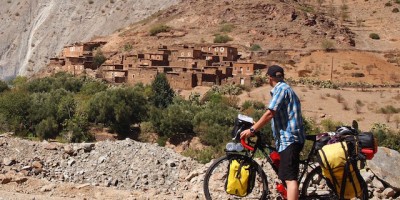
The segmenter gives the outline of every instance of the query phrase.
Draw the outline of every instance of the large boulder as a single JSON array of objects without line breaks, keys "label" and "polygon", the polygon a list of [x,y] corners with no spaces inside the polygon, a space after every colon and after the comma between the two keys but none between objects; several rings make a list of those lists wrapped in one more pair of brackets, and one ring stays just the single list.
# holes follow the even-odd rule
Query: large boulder
[{"label": "large boulder", "polygon": [[381,180],[389,185],[394,189],[397,191],[400,191],[400,168],[398,167],[398,163],[400,163],[400,153],[394,150],[388,148],[382,147],[378,147],[378,151],[375,155],[373,159],[367,162],[368,165],[375,175]]}]

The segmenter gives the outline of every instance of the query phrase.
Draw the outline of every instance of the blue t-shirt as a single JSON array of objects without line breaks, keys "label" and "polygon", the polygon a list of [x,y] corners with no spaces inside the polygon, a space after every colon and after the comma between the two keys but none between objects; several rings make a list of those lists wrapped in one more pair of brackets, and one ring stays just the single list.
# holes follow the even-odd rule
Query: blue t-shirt
[{"label": "blue t-shirt", "polygon": [[269,104],[268,109],[275,111],[275,114],[271,122],[272,129],[278,151],[280,152],[287,148],[290,144],[295,143],[299,143],[303,144],[305,140],[305,135],[300,102],[297,96],[289,85],[281,80],[271,91],[272,98]]}]

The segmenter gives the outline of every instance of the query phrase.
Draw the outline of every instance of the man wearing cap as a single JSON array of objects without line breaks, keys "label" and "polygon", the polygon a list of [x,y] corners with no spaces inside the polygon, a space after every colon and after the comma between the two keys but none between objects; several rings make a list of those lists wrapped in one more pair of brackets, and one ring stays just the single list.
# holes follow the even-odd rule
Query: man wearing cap
[{"label": "man wearing cap", "polygon": [[259,130],[270,121],[276,146],[280,156],[280,163],[278,173],[278,177],[287,184],[287,200],[293,200],[298,199],[299,194],[297,181],[299,170],[299,162],[300,152],[304,146],[305,136],[304,127],[302,117],[300,102],[297,96],[290,86],[284,81],[284,72],[283,68],[277,65],[273,65],[268,68],[267,73],[269,80],[269,85],[273,88],[270,93],[272,97],[267,110],[260,119],[250,129],[244,130],[241,134],[241,138],[246,138],[254,135],[255,132]]}]

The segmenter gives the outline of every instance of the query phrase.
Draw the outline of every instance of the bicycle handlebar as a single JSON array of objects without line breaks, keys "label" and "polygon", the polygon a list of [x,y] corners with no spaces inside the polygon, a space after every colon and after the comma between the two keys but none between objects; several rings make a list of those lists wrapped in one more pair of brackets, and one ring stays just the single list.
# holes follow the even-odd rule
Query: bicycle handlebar
[{"label": "bicycle handlebar", "polygon": [[251,146],[246,143],[245,138],[241,138],[240,141],[243,147],[251,151],[254,151],[254,147]]}]

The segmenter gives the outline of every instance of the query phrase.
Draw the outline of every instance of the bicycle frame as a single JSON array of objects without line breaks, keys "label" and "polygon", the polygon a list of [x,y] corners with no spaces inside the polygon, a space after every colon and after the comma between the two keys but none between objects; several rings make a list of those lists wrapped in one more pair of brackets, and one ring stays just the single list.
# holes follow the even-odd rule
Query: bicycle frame
[{"label": "bicycle frame", "polygon": [[[269,163],[276,174],[278,174],[278,168],[274,165],[272,160],[266,150],[267,149],[268,149],[270,154],[273,151],[277,151],[275,147],[270,146],[260,139],[261,137],[260,132],[256,132],[255,134],[257,137],[256,141],[254,142],[251,141],[247,143],[244,139],[241,139],[241,143],[245,149],[249,150],[245,152],[245,155],[252,159],[253,159],[258,149],[262,154],[266,159],[268,163]],[[300,164],[301,164],[305,165],[303,169],[299,171],[300,175],[298,179],[299,184],[305,175],[309,166],[313,169],[316,167],[310,164],[311,159],[312,160],[316,153],[315,146],[316,139],[316,135],[306,135],[306,140],[312,141],[313,143],[310,151],[307,155],[307,158],[303,160],[300,160]],[[299,186],[299,195],[302,196],[301,192],[301,188]],[[249,143],[254,143],[254,146],[249,145]],[[286,185],[284,181],[283,183],[286,189]]]}]

